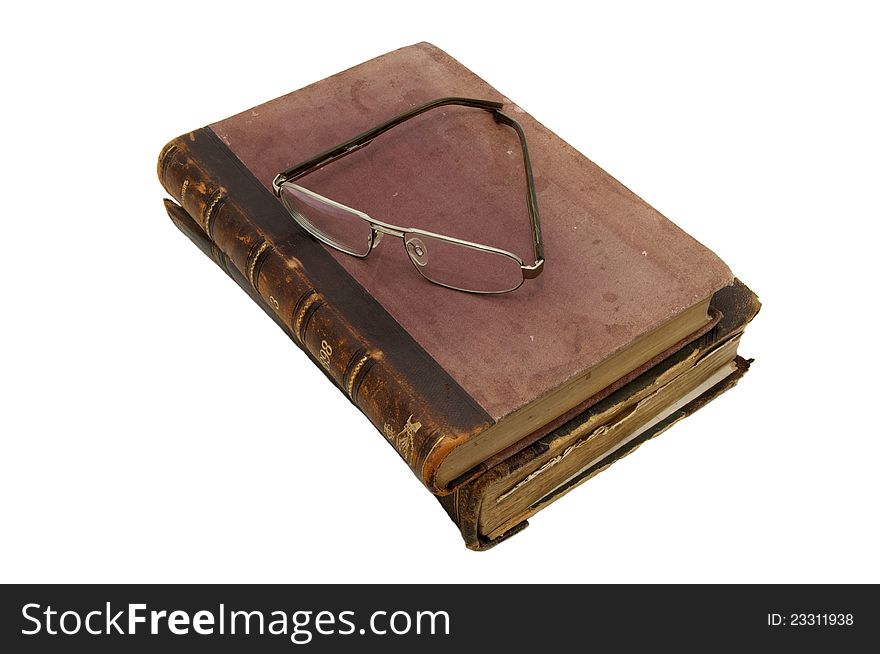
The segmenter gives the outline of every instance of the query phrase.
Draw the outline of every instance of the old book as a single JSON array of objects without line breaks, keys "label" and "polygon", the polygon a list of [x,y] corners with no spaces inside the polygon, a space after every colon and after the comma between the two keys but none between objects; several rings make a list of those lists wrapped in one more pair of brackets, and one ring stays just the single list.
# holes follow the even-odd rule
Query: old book
[{"label": "old book", "polygon": [[[738,356],[736,350],[742,332],[761,307],[758,299],[741,281],[736,281],[714,295],[712,304],[723,316],[713,329],[639,375],[602,400],[448,495],[437,498],[458,527],[466,545],[473,550],[485,550],[522,531],[528,524],[527,519],[554,501],[733,386],[749,368],[750,361]],[[296,340],[290,326],[278,319],[273,307],[263,300],[246,278],[210,240],[195,220],[175,202],[165,200],[166,211],[176,226],[243,289],[292,339]]]},{"label": "old book", "polygon": [[[160,154],[158,172],[165,189],[194,220],[236,275],[246,280],[279,322],[387,439],[429,489],[443,496],[525,448],[713,327],[720,315],[709,307],[712,296],[734,280],[730,270],[716,256],[466,68],[434,46],[424,43],[394,51],[300,90],[175,139]],[[414,272],[403,249],[388,242],[364,260],[322,246],[299,227],[272,193],[272,179],[279,172],[422,102],[453,95],[499,101],[522,124],[531,153],[546,248],[545,272],[507,296],[480,296],[456,292],[429,283]],[[306,178],[309,188],[382,219],[494,245],[528,257],[531,236],[516,134],[495,123],[487,112],[451,106],[420,117]]]}]

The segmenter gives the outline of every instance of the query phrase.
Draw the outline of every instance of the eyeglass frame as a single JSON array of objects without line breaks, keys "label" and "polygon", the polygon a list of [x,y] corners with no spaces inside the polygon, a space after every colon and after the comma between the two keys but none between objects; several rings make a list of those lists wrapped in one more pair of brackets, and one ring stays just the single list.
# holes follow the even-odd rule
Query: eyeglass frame
[{"label": "eyeglass frame", "polygon": [[[285,207],[297,223],[318,240],[337,250],[358,258],[366,258],[379,243],[384,233],[406,240],[405,234],[420,235],[483,251],[506,256],[515,260],[521,269],[523,280],[514,288],[502,291],[478,291],[459,288],[428,278],[415,266],[420,275],[428,281],[450,289],[483,294],[503,294],[518,289],[526,279],[534,279],[543,272],[545,257],[534,180],[525,133],[520,124],[514,119],[500,110],[505,103],[462,97],[444,97],[416,106],[303,162],[278,173],[272,183],[274,194],[281,199],[283,185],[287,184],[313,198],[337,208],[350,212],[367,222],[371,229],[369,249],[363,254],[351,251],[331,241],[306,221],[300,221],[289,207]],[[335,201],[293,182],[370,144],[374,139],[400,124],[423,113],[448,104],[482,109],[492,114],[495,121],[512,127],[516,132],[520,141],[527,184],[528,205],[535,262],[527,266],[521,257],[510,251],[445,235],[414,228],[405,228],[377,220],[363,212]]]}]

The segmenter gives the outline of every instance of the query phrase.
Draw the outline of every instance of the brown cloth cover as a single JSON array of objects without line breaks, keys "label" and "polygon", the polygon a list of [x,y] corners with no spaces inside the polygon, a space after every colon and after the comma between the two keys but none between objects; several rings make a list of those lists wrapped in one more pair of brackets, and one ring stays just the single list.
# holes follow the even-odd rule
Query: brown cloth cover
[{"label": "brown cloth cover", "polygon": [[[487,427],[581,373],[732,281],[732,273],[716,256],[450,56],[428,43],[416,44],[382,56],[260,106],[173,140],[161,151],[159,179],[240,277],[247,281],[266,307],[397,449],[424,484],[440,495],[452,490],[436,486],[435,473],[443,457]],[[480,296],[451,291],[427,282],[412,269],[399,240],[388,238],[365,260],[343,255],[308,238],[269,191],[274,174],[421,102],[450,94],[500,100],[525,129],[532,157],[546,249],[545,273],[506,296]],[[480,110],[450,107],[429,112],[376,139],[373,144],[301,180],[302,184],[387,222],[439,232],[515,251],[527,262],[532,259],[524,178],[516,134]],[[321,352],[326,345],[335,348],[329,362]]]}]

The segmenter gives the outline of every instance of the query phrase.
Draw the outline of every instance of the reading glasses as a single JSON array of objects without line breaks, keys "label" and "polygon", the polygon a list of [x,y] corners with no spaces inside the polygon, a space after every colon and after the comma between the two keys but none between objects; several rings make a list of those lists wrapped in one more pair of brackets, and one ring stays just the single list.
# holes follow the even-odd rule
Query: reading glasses
[{"label": "reading glasses", "polygon": [[[273,189],[295,221],[316,239],[344,253],[361,258],[368,256],[386,234],[403,240],[406,252],[417,271],[428,281],[451,289],[474,293],[497,294],[510,292],[520,287],[525,279],[532,279],[541,274],[544,264],[544,252],[534,182],[525,134],[519,122],[500,111],[504,103],[459,97],[445,97],[417,106],[278,174],[273,181]],[[482,109],[492,114],[496,122],[512,127],[517,133],[521,146],[527,184],[527,198],[535,261],[528,265],[516,254],[502,249],[410,227],[402,227],[374,219],[363,212],[335,201],[295,183],[300,178],[370,144],[375,138],[401,123],[430,110],[447,105],[457,105]]]}]

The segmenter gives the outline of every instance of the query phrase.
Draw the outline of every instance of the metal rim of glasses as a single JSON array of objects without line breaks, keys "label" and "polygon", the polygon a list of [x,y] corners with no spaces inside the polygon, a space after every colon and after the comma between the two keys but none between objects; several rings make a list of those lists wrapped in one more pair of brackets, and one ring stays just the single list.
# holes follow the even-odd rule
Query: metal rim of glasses
[{"label": "metal rim of glasses", "polygon": [[[444,241],[508,257],[517,262],[522,274],[520,284],[510,290],[494,291],[477,291],[452,286],[429,278],[419,269],[408,250],[407,254],[421,276],[431,282],[448,288],[467,292],[497,294],[510,292],[521,286],[524,280],[534,278],[542,273],[544,265],[544,251],[534,181],[525,134],[520,124],[514,119],[500,111],[504,103],[494,101],[459,97],[447,97],[434,100],[415,107],[337,145],[332,148],[278,174],[273,180],[273,190],[298,224],[318,240],[344,253],[361,258],[367,257],[377,244],[381,234],[389,234],[403,238],[405,233],[420,234]],[[520,141],[527,184],[528,204],[535,262],[528,266],[514,253],[490,246],[413,228],[407,229],[373,219],[365,213],[347,206],[293,183],[300,178],[370,144],[374,138],[407,120],[432,109],[448,105],[458,105],[483,109],[491,113],[496,121],[512,127],[516,132]],[[371,227],[369,247],[364,254],[356,253],[336,243],[310,223],[285,201],[281,191],[284,186],[292,187],[319,201],[349,212],[366,221]]]},{"label": "metal rim of glasses", "polygon": [[521,286],[525,279],[524,275],[520,278],[520,282],[513,288],[497,291],[474,290],[455,286],[438,281],[429,277],[420,269],[406,245],[406,234],[428,237],[457,245],[506,257],[515,262],[518,267],[523,268],[524,263],[518,255],[506,250],[416,228],[404,228],[377,220],[360,210],[353,208],[301,186],[290,182],[283,182],[282,186],[291,187],[312,198],[325,203],[335,208],[349,212],[364,220],[370,226],[369,248],[362,254],[341,245],[314,225],[297,209],[289,205],[286,199],[281,195],[282,203],[297,223],[310,234],[330,247],[356,258],[366,258],[379,243],[381,236],[385,234],[399,238],[403,241],[407,256],[419,274],[429,282],[454,290],[478,294],[502,294],[514,291]]}]

